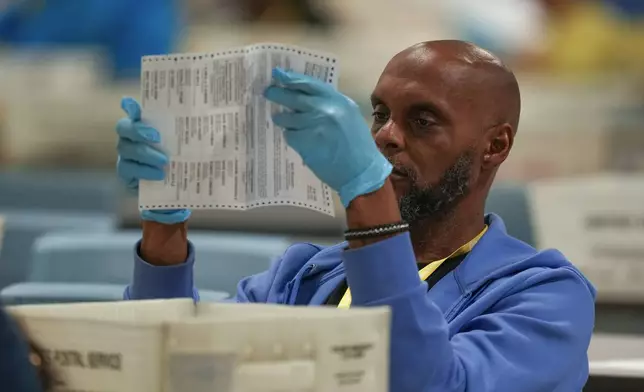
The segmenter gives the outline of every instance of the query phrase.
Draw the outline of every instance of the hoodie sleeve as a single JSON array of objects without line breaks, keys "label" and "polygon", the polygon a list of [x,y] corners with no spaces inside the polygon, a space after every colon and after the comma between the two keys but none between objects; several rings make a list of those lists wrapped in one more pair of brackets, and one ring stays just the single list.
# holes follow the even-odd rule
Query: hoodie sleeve
[{"label": "hoodie sleeve", "polygon": [[[148,263],[140,257],[140,241],[134,247],[134,265],[133,282],[125,289],[124,300],[137,300],[187,297],[199,301],[199,293],[194,283],[195,246],[188,240],[188,257],[184,263],[171,266],[155,266]],[[288,285],[305,263],[321,249],[310,244],[297,244],[288,248],[283,255],[272,262],[268,270],[258,274],[244,278],[238,283],[236,296],[225,301],[244,303],[248,302],[257,303],[275,302],[284,303],[288,289]]]},{"label": "hoodie sleeve", "polygon": [[[134,271],[132,284],[125,289],[124,300],[136,300],[170,298],[192,298],[197,302],[200,298],[199,293],[194,284],[195,249],[193,244],[189,241],[188,257],[184,263],[172,266],[155,266],[148,263],[141,258],[139,254],[140,242],[136,244],[134,255]],[[281,264],[281,258],[271,264],[269,270],[243,279],[239,282],[236,297],[224,301],[226,302],[238,302],[242,303],[251,302],[261,303],[266,302],[269,291],[272,287]]]},{"label": "hoodie sleeve", "polygon": [[[563,268],[536,272],[522,280],[484,314],[472,319],[450,339],[447,322],[441,310],[428,297],[426,283],[419,278],[409,234],[405,233],[362,248],[346,251],[343,257],[354,306],[390,306],[392,310],[392,331],[390,373],[390,390],[398,392],[444,391],[449,392],[502,392],[554,390],[571,371],[578,371],[580,361],[584,360],[594,324],[594,300],[583,279],[572,269]],[[580,388],[586,380],[580,380]]]},{"label": "hoodie sleeve", "polygon": [[199,297],[198,290],[194,287],[194,274],[195,252],[194,245],[188,241],[188,257],[184,263],[172,266],[155,266],[148,263],[140,257],[140,241],[135,245],[134,252],[134,270],[132,284],[126,288],[124,295],[124,300],[137,300],[171,298],[192,298],[198,301]]}]

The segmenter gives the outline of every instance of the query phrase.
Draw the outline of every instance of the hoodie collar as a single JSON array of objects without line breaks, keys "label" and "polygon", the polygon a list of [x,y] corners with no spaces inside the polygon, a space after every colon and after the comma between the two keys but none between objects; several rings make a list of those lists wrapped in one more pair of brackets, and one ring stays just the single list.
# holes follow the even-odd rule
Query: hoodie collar
[{"label": "hoodie collar", "polygon": [[[512,271],[525,269],[539,253],[535,248],[507,234],[505,224],[497,214],[488,214],[485,219],[489,227],[487,232],[476,245],[455,271],[457,280],[464,291],[473,290],[491,279],[506,275]],[[551,255],[546,260],[541,258],[538,262],[541,266],[559,267],[569,263],[562,254],[556,251],[550,251]]]}]

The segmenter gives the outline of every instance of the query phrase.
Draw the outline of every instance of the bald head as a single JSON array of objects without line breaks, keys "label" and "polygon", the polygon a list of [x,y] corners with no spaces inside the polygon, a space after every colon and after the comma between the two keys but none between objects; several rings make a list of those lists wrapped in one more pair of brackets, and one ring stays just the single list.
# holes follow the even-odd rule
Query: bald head
[{"label": "bald head", "polygon": [[519,86],[514,74],[499,58],[490,52],[470,43],[456,40],[439,40],[423,42],[412,46],[397,54],[390,62],[387,67],[408,67],[413,68],[418,72],[422,73],[424,68],[439,68],[444,76],[444,82],[454,89],[453,93],[462,99],[482,108],[489,114],[491,122],[497,124],[506,123],[510,124],[516,133],[518,126],[521,106]]},{"label": "bald head", "polygon": [[407,221],[415,221],[432,217],[436,219],[449,214],[465,200],[481,209],[499,165],[506,159],[512,146],[520,115],[520,97],[518,83],[512,72],[493,54],[474,45],[463,41],[447,40],[424,42],[406,49],[395,56],[386,66],[372,94],[372,105],[374,109],[373,133],[378,146],[394,165],[394,187],[400,199],[401,212]]}]

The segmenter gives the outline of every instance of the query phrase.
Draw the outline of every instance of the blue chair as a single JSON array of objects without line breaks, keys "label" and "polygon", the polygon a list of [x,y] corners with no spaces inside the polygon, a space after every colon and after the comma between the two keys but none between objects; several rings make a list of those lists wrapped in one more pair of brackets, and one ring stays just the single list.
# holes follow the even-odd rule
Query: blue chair
[{"label": "blue chair", "polygon": [[31,209],[82,212],[96,212],[115,213],[118,207],[119,196],[121,191],[114,173],[39,171],[2,170],[0,174],[0,209]]},{"label": "blue chair", "polygon": [[16,305],[46,303],[98,302],[105,301],[120,301],[123,297],[123,292],[125,285],[100,284],[82,283],[78,284],[62,283],[55,283],[25,282],[11,285],[0,291],[0,299],[4,305]]},{"label": "blue chair", "polygon": [[[123,232],[97,233],[49,233],[38,239],[33,246],[31,271],[27,281],[44,283],[48,282],[80,284],[93,283],[124,285],[130,282],[132,277],[134,245],[141,237],[140,231],[121,231]],[[211,232],[190,234],[190,240],[195,244],[197,261],[195,268],[195,284],[201,290],[235,293],[238,281],[243,277],[261,272],[267,269],[274,258],[282,254],[289,244],[285,237],[264,235],[249,235]],[[205,297],[211,294],[203,293]]]},{"label": "blue chair", "polygon": [[104,214],[74,214],[67,212],[27,210],[10,210],[6,211],[0,210],[0,214],[5,220],[5,231],[0,252],[0,289],[10,284],[26,280],[31,264],[31,250],[33,242],[39,237],[48,232],[64,231],[68,232],[77,230],[81,233],[89,233],[106,232],[114,230],[116,225],[114,216]]},{"label": "blue chair", "polygon": [[[93,283],[66,283],[44,282],[25,282],[8,286],[0,292],[0,301],[6,305],[17,305],[47,303],[101,302],[108,301],[118,301],[122,300],[126,285]],[[199,294],[202,301],[214,302],[223,301],[229,297],[228,293],[205,290]]]},{"label": "blue chair", "polygon": [[533,246],[537,246],[534,231],[532,213],[527,188],[524,184],[509,182],[500,182],[493,186],[487,199],[485,208],[486,212],[492,212],[502,217],[506,225],[507,230],[509,234]]}]

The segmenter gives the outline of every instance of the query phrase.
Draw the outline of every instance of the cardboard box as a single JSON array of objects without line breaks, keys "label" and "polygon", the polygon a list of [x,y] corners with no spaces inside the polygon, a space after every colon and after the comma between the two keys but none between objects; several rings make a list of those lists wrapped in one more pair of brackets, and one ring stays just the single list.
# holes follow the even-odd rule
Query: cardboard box
[{"label": "cardboard box", "polygon": [[52,365],[58,389],[78,391],[154,392],[216,391],[221,392],[351,391],[358,392],[385,392],[388,388],[390,316],[388,308],[341,309],[318,307],[294,307],[260,304],[195,303],[191,299],[138,301],[55,305],[27,305],[7,308],[23,324],[30,337],[42,347],[46,362]]},{"label": "cardboard box", "polygon": [[534,231],[540,249],[553,248],[560,250],[572,263],[576,265],[597,288],[599,301],[613,303],[641,303],[644,299],[644,289],[641,283],[644,278],[644,246],[642,240],[644,236],[644,177],[641,173],[632,175],[606,174],[536,181],[529,185],[529,193],[533,214]]}]

